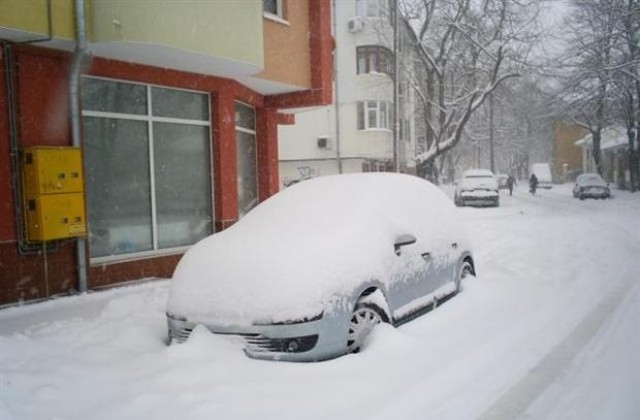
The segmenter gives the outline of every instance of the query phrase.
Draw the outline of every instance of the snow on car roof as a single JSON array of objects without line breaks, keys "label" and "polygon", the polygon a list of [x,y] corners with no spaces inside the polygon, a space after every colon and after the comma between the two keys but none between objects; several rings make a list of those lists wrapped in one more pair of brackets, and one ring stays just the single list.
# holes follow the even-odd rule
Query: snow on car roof
[{"label": "snow on car roof", "polygon": [[600,175],[596,173],[584,173],[580,175],[576,178],[576,183],[580,184],[601,185],[606,185],[606,183]]},{"label": "snow on car roof", "polygon": [[233,227],[200,241],[185,254],[176,269],[173,277],[168,311],[201,321],[214,319],[221,324],[244,324],[259,321],[300,319],[321,310],[335,293],[350,293],[364,278],[384,281],[385,275],[396,259],[392,243],[401,233],[415,233],[419,240],[430,241],[440,235],[450,235],[460,229],[453,203],[440,189],[422,179],[413,176],[396,174],[350,174],[321,177],[302,182],[280,192],[255,208]]},{"label": "snow on car roof", "polygon": [[494,175],[490,170],[480,169],[471,169],[466,171],[465,171],[463,175],[463,178],[470,177],[486,177],[488,176],[493,177]]}]

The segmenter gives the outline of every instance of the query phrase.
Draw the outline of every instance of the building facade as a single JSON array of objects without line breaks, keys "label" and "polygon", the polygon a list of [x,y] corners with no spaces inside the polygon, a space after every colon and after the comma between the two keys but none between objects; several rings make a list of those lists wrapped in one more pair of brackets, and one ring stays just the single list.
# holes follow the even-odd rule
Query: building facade
[{"label": "building facade", "polygon": [[568,182],[574,180],[577,175],[583,171],[583,150],[578,146],[576,146],[576,141],[584,137],[587,133],[586,129],[568,121],[558,120],[553,123],[553,147],[552,158],[553,162],[552,173],[555,182]]},{"label": "building facade", "polygon": [[[630,182],[629,159],[629,143],[627,131],[624,127],[618,126],[613,126],[602,130],[600,147],[603,176],[606,181],[616,183],[619,189],[629,189]],[[597,172],[597,170],[593,156],[593,143],[592,136],[590,132],[575,142],[576,147],[580,147],[583,161],[582,171],[586,173],[589,172]]]},{"label": "building facade", "polygon": [[[332,101],[332,66],[331,5],[329,0],[297,0],[221,2],[178,0],[170,2],[95,0],[80,1],[6,0],[0,3],[0,116],[0,305],[44,298],[73,291],[103,287],[139,279],[170,276],[179,258],[192,243],[237,221],[250,208],[279,190],[278,157],[278,126],[296,121],[288,110],[327,105]],[[81,149],[87,229],[86,237],[35,241],[25,236],[25,211],[33,203],[24,201],[22,173],[26,149],[75,146]],[[74,115],[74,91],[79,99],[79,115]],[[80,124],[79,141],[74,136],[74,124]]]},{"label": "building facade", "polygon": [[401,172],[415,172],[416,141],[413,96],[404,74],[413,63],[411,52],[402,49],[403,44],[399,43],[398,99],[399,107],[398,131],[399,141],[394,147],[394,81],[395,77],[393,15],[389,5],[394,3],[383,0],[342,0],[333,2],[333,28],[336,44],[334,59],[334,102],[331,106],[295,113],[296,125],[279,126],[279,146],[281,187],[312,177],[339,173],[395,171],[394,157],[397,153]]}]

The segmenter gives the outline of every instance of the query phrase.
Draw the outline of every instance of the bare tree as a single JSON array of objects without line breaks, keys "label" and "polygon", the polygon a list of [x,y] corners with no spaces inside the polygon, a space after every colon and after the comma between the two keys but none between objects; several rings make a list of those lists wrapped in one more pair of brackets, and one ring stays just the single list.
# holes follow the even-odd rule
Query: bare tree
[{"label": "bare tree", "polygon": [[614,106],[617,100],[613,87],[614,78],[616,71],[616,58],[619,53],[621,36],[620,25],[625,0],[574,0],[572,12],[565,24],[569,38],[568,48],[563,60],[563,66],[569,70],[563,77],[562,100],[569,105],[565,112],[571,116],[577,124],[589,130],[592,137],[593,158],[598,173],[603,174],[601,145],[602,131],[615,121]]},{"label": "bare tree", "polygon": [[506,80],[520,75],[520,70],[530,51],[536,33],[537,1],[519,0],[408,0],[403,3],[401,16],[403,22],[409,30],[409,42],[414,49],[419,63],[410,80],[420,106],[420,120],[424,126],[426,142],[423,153],[416,157],[422,176],[437,176],[439,159],[459,143],[472,116],[498,86]]},{"label": "bare tree", "polygon": [[640,189],[640,167],[639,156],[640,140],[639,136],[640,126],[640,0],[627,0],[621,4],[623,9],[620,13],[620,19],[618,23],[621,36],[621,42],[613,83],[617,92],[616,96],[621,118],[627,130],[628,144],[628,162],[630,178],[629,187],[632,193]]},{"label": "bare tree", "polygon": [[[540,75],[530,72],[521,77],[504,83],[493,92],[494,100],[494,123],[493,138],[495,153],[495,169],[499,172],[509,173],[519,179],[527,178],[530,162],[550,162],[552,155],[552,124],[555,117],[553,110],[549,109],[548,102],[551,95],[544,90],[545,81]],[[490,156],[488,152],[488,145],[490,137],[489,118],[489,107],[486,101],[474,114],[467,125],[463,138],[460,143],[452,152],[462,156],[459,160],[461,168],[489,166]]]}]

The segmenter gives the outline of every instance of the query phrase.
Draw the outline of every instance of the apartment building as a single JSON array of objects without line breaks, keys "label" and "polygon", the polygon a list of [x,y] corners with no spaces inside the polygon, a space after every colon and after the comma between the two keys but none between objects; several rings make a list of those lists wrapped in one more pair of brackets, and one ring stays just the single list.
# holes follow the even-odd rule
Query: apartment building
[{"label": "apartment building", "polygon": [[39,299],[75,291],[83,291],[146,278],[170,277],[179,258],[191,244],[210,234],[227,228],[257,203],[279,191],[278,156],[278,126],[293,124],[296,116],[286,111],[328,105],[332,99],[331,0],[265,0],[219,1],[174,0],[170,2],[108,0],[3,0],[0,4],[0,222],[0,305]]},{"label": "apartment building", "polygon": [[[279,126],[280,185],[285,187],[301,180],[329,174],[395,170],[394,156],[398,156],[400,170],[404,172],[415,172],[416,141],[415,108],[412,92],[408,83],[408,77],[414,64],[412,51],[405,47],[404,36],[400,35],[398,46],[394,42],[392,2],[384,0],[341,0],[333,2],[333,17],[332,26],[336,43],[334,55],[334,102],[329,106],[307,111],[295,110],[296,125]],[[394,81],[395,77],[394,47],[399,48],[398,82],[399,112],[398,128],[399,142],[394,146]],[[402,24],[400,34],[407,29]]]}]

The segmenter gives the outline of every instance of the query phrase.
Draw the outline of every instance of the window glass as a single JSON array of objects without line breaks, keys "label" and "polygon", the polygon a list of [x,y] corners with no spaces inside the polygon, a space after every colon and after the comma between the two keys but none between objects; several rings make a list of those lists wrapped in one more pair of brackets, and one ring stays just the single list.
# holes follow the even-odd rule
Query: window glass
[{"label": "window glass", "polygon": [[385,3],[389,0],[356,0],[356,12],[358,16],[365,17],[382,17],[386,12],[386,7]]},{"label": "window glass", "polygon": [[357,61],[357,74],[367,73],[366,60],[366,56],[363,49],[359,47],[358,46]]},{"label": "window glass", "polygon": [[388,103],[383,101],[361,101],[357,103],[357,124],[358,130],[363,130],[377,128],[382,128],[389,129],[389,120],[392,119],[390,115],[391,110]]},{"label": "window glass", "polygon": [[154,145],[154,161],[158,244],[159,248],[169,248],[192,244],[212,233],[212,213],[211,176],[209,140],[209,128],[204,126],[164,123],[153,123]]},{"label": "window glass", "polygon": [[258,201],[257,186],[257,168],[256,139],[255,134],[248,133],[241,131],[236,131],[237,151],[237,162],[238,172],[237,177],[238,187],[238,204],[239,216],[243,216],[256,205]]},{"label": "window glass", "polygon": [[378,2],[381,0],[367,0],[367,16],[370,17],[375,17],[379,16],[379,6]]},{"label": "window glass", "polygon": [[82,84],[83,110],[129,114],[142,115],[147,115],[147,101],[146,86],[91,78],[84,78]]},{"label": "window glass", "polygon": [[[158,250],[189,245],[211,233],[213,223],[208,95],[199,93],[90,78],[84,78],[83,83],[83,117],[85,144],[85,166],[87,170],[87,202],[91,258]],[[152,96],[152,113],[147,112],[146,96]],[[174,118],[176,123],[160,122],[158,118]]]},{"label": "window glass", "polygon": [[277,16],[281,16],[280,5],[280,1],[278,0],[263,0],[263,9],[265,13],[269,13]]},{"label": "window glass", "polygon": [[208,96],[204,94],[173,89],[168,89],[152,87],[152,107],[154,116],[205,121],[209,121],[209,115]]},{"label": "window glass", "polygon": [[235,112],[235,126],[251,130],[255,130],[255,112],[253,108],[247,105],[237,102],[236,101]]},{"label": "window glass", "polygon": [[377,103],[373,101],[369,101],[367,102],[368,122],[368,128],[376,128],[378,127],[377,118]]},{"label": "window glass", "polygon": [[379,102],[380,112],[380,122],[379,127],[382,128],[388,128],[387,107],[387,106],[386,102]]},{"label": "window glass", "polygon": [[84,153],[86,161],[87,206],[89,226],[89,238],[92,257],[99,257],[151,250],[153,247],[151,217],[151,189],[149,171],[148,131],[146,122],[120,119],[84,117],[83,121],[84,135]]},{"label": "window glass", "polygon": [[391,76],[393,73],[393,61],[392,52],[388,49],[386,47],[373,45],[375,46],[360,46],[356,48],[357,52],[357,74],[376,72],[377,73],[385,73]]}]

